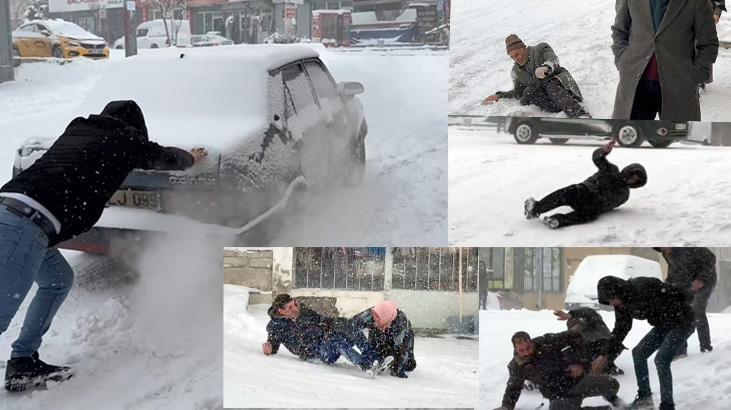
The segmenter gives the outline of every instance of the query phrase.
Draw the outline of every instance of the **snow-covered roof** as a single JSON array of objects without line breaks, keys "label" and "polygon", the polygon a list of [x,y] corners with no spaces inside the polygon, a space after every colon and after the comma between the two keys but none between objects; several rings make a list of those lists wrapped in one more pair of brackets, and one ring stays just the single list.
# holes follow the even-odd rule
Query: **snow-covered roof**
[{"label": "snow-covered roof", "polygon": [[378,19],[375,12],[371,11],[365,12],[355,12],[351,14],[351,22],[353,25],[357,25],[377,23]]},{"label": "snow-covered roof", "polygon": [[110,100],[135,100],[143,110],[151,139],[162,144],[187,146],[204,143],[211,148],[225,149],[241,141],[242,137],[256,133],[267,127],[269,120],[268,71],[294,61],[318,56],[317,52],[311,48],[292,45],[241,45],[225,47],[199,48],[167,48],[124,59],[111,65],[94,88],[76,110],[75,115],[87,116],[92,113],[99,113]]}]

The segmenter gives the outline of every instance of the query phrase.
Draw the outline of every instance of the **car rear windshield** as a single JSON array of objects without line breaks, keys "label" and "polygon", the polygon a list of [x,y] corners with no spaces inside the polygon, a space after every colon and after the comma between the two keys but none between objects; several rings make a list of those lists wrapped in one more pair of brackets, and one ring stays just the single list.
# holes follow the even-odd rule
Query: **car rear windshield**
[{"label": "car rear windshield", "polygon": [[137,30],[137,37],[144,37],[148,35],[149,29],[145,28],[143,28]]}]

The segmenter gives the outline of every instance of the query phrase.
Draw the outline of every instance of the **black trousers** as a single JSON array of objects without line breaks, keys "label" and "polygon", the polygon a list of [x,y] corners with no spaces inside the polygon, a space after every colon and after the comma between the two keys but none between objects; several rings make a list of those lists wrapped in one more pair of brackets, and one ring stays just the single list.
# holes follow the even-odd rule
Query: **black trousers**
[{"label": "black trousers", "polygon": [[[705,286],[696,293],[689,293],[689,299],[694,310],[696,331],[698,335],[699,342],[701,349],[708,350],[711,346],[710,328],[706,313],[708,303],[711,295],[714,289],[714,286]],[[687,354],[687,339],[682,343],[682,347],[679,352],[680,353]]]},{"label": "black trousers", "polygon": [[570,117],[576,117],[581,114],[583,110],[576,96],[568,90],[556,79],[552,79],[539,86],[532,86],[525,89],[520,100],[520,105],[535,105],[547,112],[564,112]]},{"label": "black trousers", "polygon": [[573,184],[555,191],[545,197],[536,203],[534,210],[535,214],[539,215],[545,213],[562,206],[570,206],[575,211],[565,214],[555,214],[551,216],[558,221],[558,226],[561,227],[585,223],[595,220],[599,215],[587,208],[587,204],[593,200],[593,196],[582,184]]},{"label": "black trousers", "polygon": [[635,120],[653,120],[660,114],[662,106],[662,95],[659,81],[641,79],[638,84],[633,103],[630,119]]}]

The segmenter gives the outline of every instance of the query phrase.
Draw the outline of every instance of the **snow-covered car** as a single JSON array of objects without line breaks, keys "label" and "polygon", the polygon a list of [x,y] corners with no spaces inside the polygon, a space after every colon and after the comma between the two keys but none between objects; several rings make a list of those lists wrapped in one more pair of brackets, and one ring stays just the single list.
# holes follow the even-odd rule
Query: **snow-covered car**
[{"label": "snow-covered car", "polygon": [[[146,220],[184,220],[226,228],[228,233],[244,234],[271,217],[291,210],[291,206],[302,200],[304,191],[321,191],[335,183],[357,184],[363,179],[366,163],[365,138],[368,130],[363,108],[357,95],[365,91],[359,82],[336,82],[314,49],[290,45],[239,45],[226,47],[191,48],[184,50],[163,49],[156,53],[131,57],[111,65],[74,114],[84,116],[100,112],[109,101],[132,99],[139,104],[144,113],[150,138],[162,145],[186,148],[205,147],[209,153],[207,161],[186,171],[133,171],[110,201],[99,223],[91,232],[64,243],[63,247],[97,253],[108,253],[111,243],[127,233],[137,234],[147,229]],[[31,165],[52,142],[54,138],[44,141],[35,140],[17,150],[14,174]]]},{"label": "snow-covered car", "polygon": [[632,255],[591,255],[583,259],[570,279],[566,292],[565,305],[567,310],[583,307],[589,307],[595,309],[608,309],[608,307],[599,304],[597,286],[600,279],[607,276],[613,276],[623,279],[629,279],[639,277],[650,277],[662,280],[662,273],[660,264],[656,261],[651,260]]},{"label": "snow-covered car", "polygon": [[222,36],[218,34],[210,33],[200,35],[193,35],[191,38],[191,43],[193,47],[205,47],[227,45],[234,45],[233,41]]},{"label": "snow-covered car", "polygon": [[71,58],[80,56],[92,58],[109,58],[109,50],[104,39],[85,30],[73,23],[58,19],[56,20],[33,20],[22,25],[12,32],[14,57],[24,58],[33,57],[40,58],[44,57]]},{"label": "snow-covered car", "polygon": [[[136,30],[136,40],[138,49],[147,48],[161,48],[168,47],[172,44],[178,47],[187,47],[192,45],[192,38],[190,28],[190,22],[186,20],[167,20],[163,23],[162,18],[141,23]],[[125,49],[125,35],[114,41],[113,48],[118,49]]]},{"label": "snow-covered car", "polygon": [[645,141],[649,142],[653,147],[664,148],[676,141],[687,138],[688,132],[688,123],[684,122],[628,120],[598,119],[574,119],[550,117],[535,117],[514,116],[506,118],[506,129],[512,134],[518,144],[533,144],[540,138],[548,138],[553,144],[564,144],[571,139],[616,139],[620,145],[627,147],[638,147]]}]

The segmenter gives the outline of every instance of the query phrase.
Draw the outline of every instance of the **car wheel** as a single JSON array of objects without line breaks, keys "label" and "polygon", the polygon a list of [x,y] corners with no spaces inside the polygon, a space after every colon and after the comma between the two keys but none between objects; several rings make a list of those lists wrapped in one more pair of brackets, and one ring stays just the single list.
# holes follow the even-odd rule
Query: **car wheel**
[{"label": "car wheel", "polygon": [[61,59],[65,57],[64,56],[63,51],[60,46],[56,45],[57,46],[53,46],[52,51],[52,57]]},{"label": "car wheel", "polygon": [[13,47],[12,50],[13,67],[18,67],[21,63],[21,56],[18,49],[15,47]]},{"label": "car wheel", "polygon": [[671,140],[649,140],[648,142],[655,148],[665,148],[672,144],[674,142]]},{"label": "car wheel", "polygon": [[156,49],[160,47],[157,44],[153,43],[150,47],[152,49]]},{"label": "car wheel", "polygon": [[618,142],[621,146],[630,147],[638,147],[642,144],[643,140],[642,136],[637,127],[630,124],[626,124],[621,126],[617,132],[616,137]]},{"label": "car wheel", "polygon": [[569,140],[570,139],[564,138],[549,138],[550,142],[557,145],[561,145],[566,144]]},{"label": "car wheel", "polygon": [[349,186],[355,186],[360,184],[363,180],[365,175],[366,161],[366,155],[365,136],[360,136],[351,153],[351,157],[347,164],[345,174],[345,184]]},{"label": "car wheel", "polygon": [[529,123],[520,123],[516,128],[514,132],[514,138],[518,144],[532,144],[538,139],[537,133]]}]

